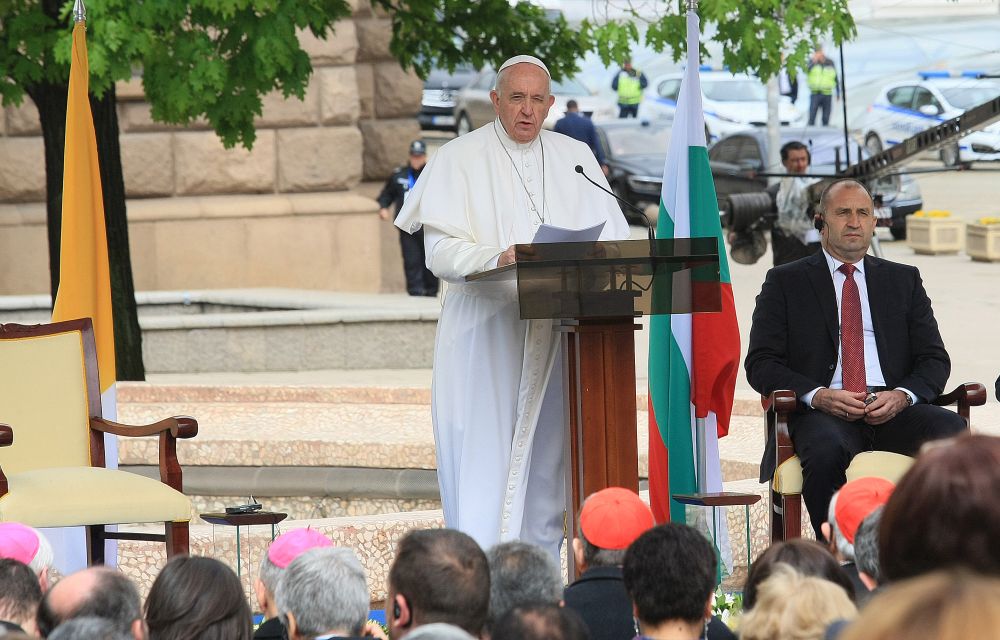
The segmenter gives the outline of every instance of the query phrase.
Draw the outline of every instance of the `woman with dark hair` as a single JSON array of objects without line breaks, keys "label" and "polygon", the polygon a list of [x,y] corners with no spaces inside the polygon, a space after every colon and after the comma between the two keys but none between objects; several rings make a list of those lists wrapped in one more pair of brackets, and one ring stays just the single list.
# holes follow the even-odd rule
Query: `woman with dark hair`
[{"label": "woman with dark hair", "polygon": [[811,540],[798,538],[774,544],[763,552],[751,565],[743,593],[743,610],[751,610],[756,603],[758,586],[770,576],[776,564],[781,563],[789,565],[803,575],[824,579],[843,588],[853,603],[854,589],[849,577],[829,551],[819,543]]},{"label": "woman with dark hair", "polygon": [[1000,438],[982,435],[965,435],[927,445],[900,481],[885,507],[879,532],[879,554],[883,577],[888,583],[928,573],[940,569],[965,569],[980,574],[1000,576],[1000,553],[997,546],[1000,532]]},{"label": "woman with dark hair", "polygon": [[145,604],[145,616],[149,631],[149,640],[249,640],[252,636],[251,613],[241,585],[235,573],[224,564],[211,558],[182,556],[170,560],[154,581]]}]

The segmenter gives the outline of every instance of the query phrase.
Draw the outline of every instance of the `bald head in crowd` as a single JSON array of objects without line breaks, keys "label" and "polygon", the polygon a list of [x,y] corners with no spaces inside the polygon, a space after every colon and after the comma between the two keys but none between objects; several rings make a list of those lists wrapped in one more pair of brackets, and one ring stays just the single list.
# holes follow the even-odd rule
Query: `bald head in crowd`
[{"label": "bald head in crowd", "polygon": [[117,630],[124,634],[129,634],[136,640],[143,640],[145,632],[141,611],[140,597],[136,588],[126,577],[116,570],[105,567],[92,567],[67,576],[51,588],[42,600],[37,615],[38,632],[45,638],[61,623],[72,618],[91,616],[113,621]]}]

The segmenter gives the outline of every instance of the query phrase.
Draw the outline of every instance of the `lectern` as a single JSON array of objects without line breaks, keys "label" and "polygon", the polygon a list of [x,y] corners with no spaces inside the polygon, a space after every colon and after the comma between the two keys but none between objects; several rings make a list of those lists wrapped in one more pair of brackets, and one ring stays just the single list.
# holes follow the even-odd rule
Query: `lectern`
[{"label": "lectern", "polygon": [[[555,319],[554,329],[562,334],[566,399],[567,532],[570,540],[576,535],[576,515],[585,496],[612,485],[638,490],[638,465],[635,382],[634,331],[642,328],[635,319],[643,315],[721,311],[717,238],[692,238],[688,239],[605,241],[515,245],[516,263],[467,277],[468,282],[510,280],[516,285],[522,319]],[[575,573],[570,555],[570,580]]]}]

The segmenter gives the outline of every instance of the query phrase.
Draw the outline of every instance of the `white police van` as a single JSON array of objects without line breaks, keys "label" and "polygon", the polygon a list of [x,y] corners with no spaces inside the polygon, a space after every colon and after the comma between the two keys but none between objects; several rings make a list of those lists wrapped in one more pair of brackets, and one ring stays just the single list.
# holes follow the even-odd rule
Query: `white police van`
[{"label": "white police van", "polygon": [[[1000,95],[1000,81],[982,78],[983,72],[969,71],[954,75],[947,71],[920,72],[919,80],[895,82],[883,88],[873,103],[856,123],[857,127],[863,134],[866,148],[873,154],[963,113]],[[941,149],[940,158],[945,165],[952,166],[981,161],[1000,161],[1000,121],[963,137],[955,144]]]},{"label": "white police van", "polygon": [[[767,126],[767,89],[759,78],[746,74],[734,74],[726,70],[713,70],[711,66],[701,65],[699,72],[707,137],[709,144],[722,136],[741,131],[754,126]],[[684,72],[676,72],[659,76],[651,80],[645,91],[639,110],[639,119],[654,120],[661,118],[673,118]],[[781,125],[800,124],[804,119],[804,114],[798,111],[787,97],[781,96],[779,104],[779,117]]]}]

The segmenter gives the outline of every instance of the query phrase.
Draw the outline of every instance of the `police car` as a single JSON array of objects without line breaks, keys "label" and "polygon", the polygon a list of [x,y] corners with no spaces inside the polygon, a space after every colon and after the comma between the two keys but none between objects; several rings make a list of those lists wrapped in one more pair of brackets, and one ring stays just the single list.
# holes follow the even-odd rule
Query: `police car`
[{"label": "police car", "polygon": [[[700,70],[700,80],[703,97],[703,106],[708,142],[713,142],[722,136],[740,131],[752,126],[767,126],[767,89],[759,78],[745,74],[734,74],[727,71],[719,71],[703,66]],[[639,119],[654,120],[661,117],[673,117],[684,72],[676,72],[657,77],[651,81],[645,91],[639,112]],[[779,118],[782,125],[798,124],[804,117],[787,97],[782,96],[779,103]]]},{"label": "police car", "polygon": [[[892,83],[883,88],[873,103],[857,122],[863,134],[866,148],[873,154],[936,125],[960,115],[968,109],[984,103],[1000,95],[1000,81],[979,78],[982,72],[964,72],[954,76],[946,71],[922,72],[917,80]],[[940,149],[940,158],[947,167],[979,161],[1000,161],[1000,121],[961,138],[958,143]]]}]

